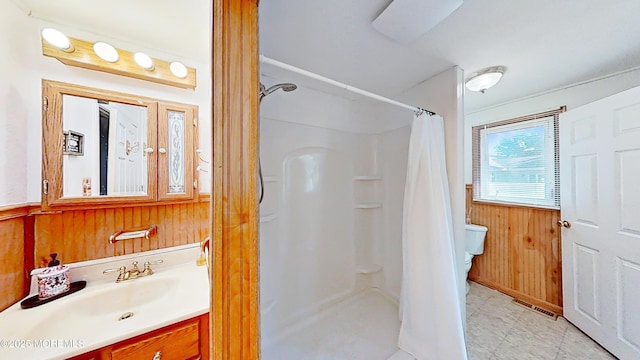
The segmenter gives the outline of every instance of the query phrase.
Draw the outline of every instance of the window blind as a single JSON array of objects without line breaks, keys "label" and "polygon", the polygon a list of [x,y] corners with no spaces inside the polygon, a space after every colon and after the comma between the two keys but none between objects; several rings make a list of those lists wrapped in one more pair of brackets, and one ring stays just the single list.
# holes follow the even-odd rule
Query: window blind
[{"label": "window blind", "polygon": [[560,208],[559,147],[559,114],[567,110],[564,106],[558,109],[472,127],[472,157],[473,197],[475,201],[486,201],[544,207]]}]

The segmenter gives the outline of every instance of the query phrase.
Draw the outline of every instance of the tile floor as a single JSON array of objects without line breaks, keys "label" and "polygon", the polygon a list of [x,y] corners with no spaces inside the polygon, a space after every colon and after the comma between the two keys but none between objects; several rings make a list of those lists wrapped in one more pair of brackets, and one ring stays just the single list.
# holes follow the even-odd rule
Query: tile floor
[{"label": "tile floor", "polygon": [[[615,358],[562,317],[555,321],[512,303],[512,298],[494,290],[472,282],[470,291],[467,297],[467,347],[470,360],[594,360]],[[384,360],[397,351],[397,339],[400,323],[397,317],[397,306],[376,290],[368,290],[323,311],[316,320],[292,332],[279,340],[263,342],[262,358],[266,360]]]},{"label": "tile floor", "polygon": [[562,317],[555,321],[512,303],[512,298],[501,293],[470,281],[471,288],[467,298],[467,343],[470,360],[550,360],[617,359],[605,350]]}]

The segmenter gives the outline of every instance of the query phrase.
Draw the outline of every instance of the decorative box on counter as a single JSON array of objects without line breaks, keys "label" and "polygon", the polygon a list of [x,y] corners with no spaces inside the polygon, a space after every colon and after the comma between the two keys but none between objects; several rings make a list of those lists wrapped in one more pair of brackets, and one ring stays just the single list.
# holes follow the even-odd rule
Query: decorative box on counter
[{"label": "decorative box on counter", "polygon": [[69,273],[69,267],[65,265],[60,265],[60,261],[56,259],[57,253],[51,254],[52,259],[49,264],[49,267],[47,268],[41,273],[37,275],[38,279],[38,299],[43,300],[63,293],[69,291],[71,287]]}]

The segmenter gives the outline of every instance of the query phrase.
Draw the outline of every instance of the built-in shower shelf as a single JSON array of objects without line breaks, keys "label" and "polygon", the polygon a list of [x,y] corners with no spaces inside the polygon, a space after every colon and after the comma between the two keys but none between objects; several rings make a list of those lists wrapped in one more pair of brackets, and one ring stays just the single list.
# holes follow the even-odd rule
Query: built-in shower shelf
[{"label": "built-in shower shelf", "polygon": [[373,176],[355,176],[354,179],[354,181],[378,181],[383,179],[381,177]]},{"label": "built-in shower shelf", "polygon": [[356,204],[355,207],[357,209],[373,209],[380,208],[382,207],[382,203],[358,203],[360,204]]},{"label": "built-in shower shelf", "polygon": [[270,182],[277,182],[278,180],[276,176],[265,176],[264,175],[263,180],[265,183]]},{"label": "built-in shower shelf", "polygon": [[260,223],[264,223],[272,221],[276,219],[277,218],[277,214],[268,214],[270,215],[261,216],[260,219]]},{"label": "built-in shower shelf", "polygon": [[367,264],[362,266],[361,266],[357,269],[357,273],[362,274],[369,274],[376,273],[382,271],[383,267],[381,265],[375,264]]}]

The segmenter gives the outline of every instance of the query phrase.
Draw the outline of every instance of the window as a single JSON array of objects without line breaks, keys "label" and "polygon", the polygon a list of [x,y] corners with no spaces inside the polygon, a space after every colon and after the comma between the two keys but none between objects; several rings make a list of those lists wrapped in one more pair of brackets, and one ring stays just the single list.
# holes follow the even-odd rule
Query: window
[{"label": "window", "polygon": [[559,208],[558,116],[560,112],[564,111],[564,107],[554,111],[473,127],[473,177],[474,200]]}]

